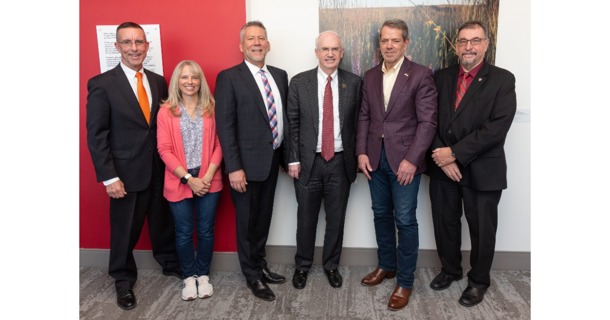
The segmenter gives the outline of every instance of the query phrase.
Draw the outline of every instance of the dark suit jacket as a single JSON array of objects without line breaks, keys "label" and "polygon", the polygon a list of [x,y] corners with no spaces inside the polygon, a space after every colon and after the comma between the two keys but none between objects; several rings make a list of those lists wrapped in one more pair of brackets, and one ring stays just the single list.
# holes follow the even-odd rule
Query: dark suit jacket
[{"label": "dark suit jacket", "polygon": [[162,164],[157,149],[156,123],[160,100],[168,98],[167,84],[163,76],[144,69],[150,86],[152,97],[150,101],[151,111],[150,126],[148,125],[139,105],[137,98],[130,85],[120,65],[113,69],[91,78],[88,82],[87,115],[86,125],[88,146],[96,172],[97,180],[104,181],[118,176],[123,183],[127,192],[135,192],[144,190],[150,185],[153,171],[163,178],[163,165],[154,167],[154,163]]},{"label": "dark suit jacket", "polygon": [[394,173],[397,173],[400,162],[404,159],[417,166],[416,175],[426,171],[426,164],[424,157],[434,136],[437,123],[437,93],[434,84],[431,70],[405,58],[403,62],[391,93],[387,110],[384,110],[383,79],[382,63],[365,72],[364,79],[362,101],[359,117],[357,133],[357,155],[366,154],[373,170],[377,169],[379,163],[382,143],[382,135],[387,159]]},{"label": "dark suit jacket", "polygon": [[[439,95],[439,123],[437,133],[430,149],[449,146],[455,155],[463,177],[460,183],[481,191],[488,191],[501,190],[507,188],[506,173],[507,169],[504,148],[505,139],[516,112],[515,78],[512,72],[484,63],[461,101],[457,111],[453,111],[459,68],[459,64],[439,71],[434,76]],[[431,178],[449,180],[442,170],[435,165],[429,156],[430,166],[428,173]]]},{"label": "dark suit jacket", "polygon": [[[242,169],[246,172],[246,180],[257,181],[265,181],[269,175],[274,153],[272,132],[270,127],[265,103],[253,76],[245,62],[243,62],[233,67],[222,71],[217,75],[215,92],[217,131],[223,152],[225,170],[226,174]],[[279,89],[279,93],[273,92],[275,100],[281,97],[283,108],[284,141],[288,138],[286,133],[288,125],[285,109],[288,86],[287,74],[284,70],[267,65],[267,67]]]},{"label": "dark suit jacket", "polygon": [[[316,153],[319,129],[318,67],[315,68],[298,74],[292,78],[290,83],[287,109],[289,124],[289,153],[287,163],[300,162],[301,166],[299,178],[304,184],[308,182]],[[343,147],[343,156],[348,177],[351,182],[355,180],[357,173],[357,161],[355,150],[357,116],[361,101],[361,94],[362,82],[361,78],[354,74],[338,68],[338,101],[341,136]]]}]

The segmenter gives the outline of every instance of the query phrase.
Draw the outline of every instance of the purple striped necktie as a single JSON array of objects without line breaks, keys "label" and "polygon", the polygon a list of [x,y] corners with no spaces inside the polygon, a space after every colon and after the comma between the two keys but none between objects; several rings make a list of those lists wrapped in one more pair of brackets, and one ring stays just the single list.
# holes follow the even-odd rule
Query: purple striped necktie
[{"label": "purple striped necktie", "polygon": [[273,139],[273,149],[277,149],[279,145],[278,138],[277,120],[276,113],[275,102],[271,88],[268,80],[263,69],[260,69],[259,72],[261,75],[262,80],[265,90],[265,102],[266,104],[270,127],[272,131]]}]

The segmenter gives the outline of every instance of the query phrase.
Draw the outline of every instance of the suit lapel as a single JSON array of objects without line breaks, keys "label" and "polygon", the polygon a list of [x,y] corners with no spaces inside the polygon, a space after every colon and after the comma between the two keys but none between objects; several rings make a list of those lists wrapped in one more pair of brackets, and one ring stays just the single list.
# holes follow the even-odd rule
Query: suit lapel
[{"label": "suit lapel", "polygon": [[319,111],[318,90],[317,75],[318,69],[316,68],[311,70],[307,78],[307,82],[305,86],[305,95],[309,98],[305,100],[311,104],[305,108],[303,112],[307,112],[311,123],[313,127],[312,129],[316,134],[317,138],[319,127]]},{"label": "suit lapel", "polygon": [[345,109],[347,105],[347,95],[349,84],[344,79],[344,73],[342,69],[338,69],[338,84],[339,104],[338,108],[339,110],[340,128],[342,132],[343,130],[344,122],[344,118],[346,113]]},{"label": "suit lapel", "polygon": [[405,57],[401,66],[398,72],[395,83],[392,89],[385,116],[387,116],[395,104],[400,94],[406,87],[407,83],[409,79],[409,73],[411,69],[411,65],[409,60]]},{"label": "suit lapel", "polygon": [[253,76],[245,62],[241,63],[238,68],[240,75],[247,89],[258,103],[257,104],[259,110],[261,114],[268,123],[269,119],[266,104],[262,96],[255,78]]},{"label": "suit lapel", "polygon": [[152,98],[150,104],[151,111],[150,124],[156,123],[156,118],[158,113],[160,97],[158,95],[159,91],[158,84],[151,72],[145,69],[143,69],[147,76],[151,92]]},{"label": "suit lapel", "polygon": [[119,64],[115,69],[113,69],[114,83],[117,89],[128,103],[127,103],[132,112],[135,119],[140,119],[144,124],[148,125],[147,123],[136,96],[129,82],[125,73]]},{"label": "suit lapel", "polygon": [[[279,90],[284,93],[284,89],[288,86],[287,85],[283,80],[283,77],[278,73],[276,71],[273,67],[267,66],[267,68]],[[276,94],[278,96],[282,102],[282,105],[284,105],[284,97],[278,93],[277,94],[274,91],[274,98]]]},{"label": "suit lapel", "polygon": [[[460,103],[454,115],[454,118],[458,116],[463,110],[468,108],[469,102],[476,93],[480,90],[481,86],[485,83],[487,79],[488,69],[488,65],[484,62],[484,64],[479,71],[472,80],[472,81]],[[457,76],[452,77],[454,82],[457,81]],[[453,105],[455,101],[455,94],[453,100]]]}]

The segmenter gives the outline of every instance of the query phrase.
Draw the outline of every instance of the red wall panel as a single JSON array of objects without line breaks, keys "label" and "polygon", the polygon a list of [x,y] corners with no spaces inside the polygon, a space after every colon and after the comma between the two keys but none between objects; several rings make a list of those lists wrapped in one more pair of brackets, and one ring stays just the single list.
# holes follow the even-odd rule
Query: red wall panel
[{"label": "red wall panel", "polygon": [[[159,0],[137,1],[111,0],[102,1],[80,0],[80,22],[79,101],[79,135],[80,243],[80,248],[91,248],[108,249],[110,241],[109,216],[109,200],[103,184],[96,182],[95,173],[86,143],[86,113],[87,83],[88,79],[100,73],[96,25],[117,25],[125,21],[131,21],[141,24],[160,24],[164,75],[168,83],[175,65],[181,60],[188,59],[197,61],[202,67],[212,92],[215,87],[215,78],[220,71],[242,61],[242,55],[239,51],[239,30],[245,21],[245,0],[208,1],[188,0],[165,1]],[[216,223],[214,251],[236,251],[234,207],[231,202],[228,190],[228,182],[225,177],[225,187],[218,207]],[[136,249],[151,249],[148,230],[145,226]]]}]

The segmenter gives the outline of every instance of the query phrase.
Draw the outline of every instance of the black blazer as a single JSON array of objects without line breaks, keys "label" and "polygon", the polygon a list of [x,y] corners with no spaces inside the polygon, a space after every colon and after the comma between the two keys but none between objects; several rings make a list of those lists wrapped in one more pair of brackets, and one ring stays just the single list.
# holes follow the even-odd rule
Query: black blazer
[{"label": "black blazer", "polygon": [[86,121],[88,146],[96,172],[97,181],[104,181],[118,176],[123,183],[127,192],[135,192],[144,190],[150,185],[154,169],[162,178],[163,169],[162,163],[157,150],[156,122],[160,101],[167,98],[168,93],[166,80],[160,75],[144,69],[150,86],[152,96],[150,126],[146,121],[136,97],[120,65],[113,69],[91,78],[88,82],[87,113]]},{"label": "black blazer", "polygon": [[[480,191],[491,191],[507,189],[507,168],[504,147],[506,137],[516,112],[515,76],[510,72],[485,62],[473,80],[456,111],[454,109],[459,64],[436,72],[434,76],[438,94],[438,110],[439,118],[437,132],[430,149],[449,146],[455,155],[463,177],[460,183]],[[431,178],[450,180],[428,155],[428,173]]]},{"label": "black blazer", "polygon": [[[253,76],[245,62],[243,62],[233,67],[222,71],[217,75],[215,92],[216,108],[215,112],[217,127],[217,131],[223,152],[224,167],[227,174],[241,169],[245,171],[247,180],[256,181],[265,181],[269,175],[274,153],[272,132],[270,127],[265,103]],[[284,70],[267,65],[268,69],[272,76],[280,92],[273,92],[275,99],[281,98],[283,109],[284,146],[287,138],[286,132],[288,125],[286,114],[286,100],[288,88],[288,81],[287,74]]]},{"label": "black blazer", "polygon": [[[289,139],[289,152],[287,162],[300,162],[301,168],[299,178],[303,183],[307,184],[315,158],[319,128],[318,73],[318,67],[298,74],[292,78],[290,83],[288,101]],[[338,68],[338,94],[340,127],[343,146],[343,156],[348,177],[351,183],[355,180],[357,173],[357,160],[355,152],[356,140],[356,127],[361,100],[362,88],[362,79],[356,75]]]}]

